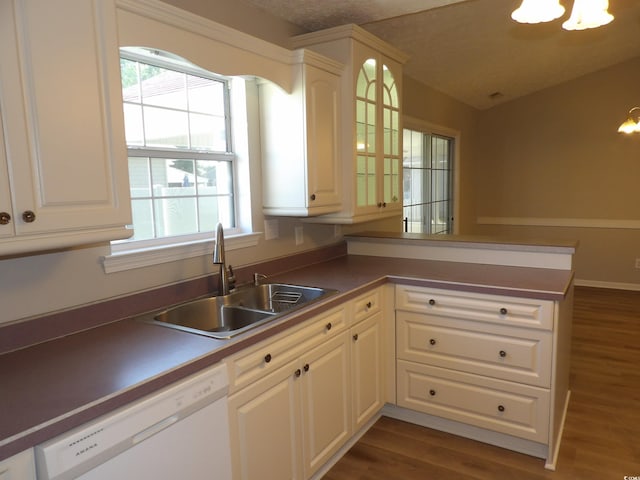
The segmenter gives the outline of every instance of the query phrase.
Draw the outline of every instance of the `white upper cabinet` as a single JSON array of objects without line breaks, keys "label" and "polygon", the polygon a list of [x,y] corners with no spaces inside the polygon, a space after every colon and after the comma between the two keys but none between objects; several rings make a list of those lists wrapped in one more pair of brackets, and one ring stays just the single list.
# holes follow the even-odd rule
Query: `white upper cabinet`
[{"label": "white upper cabinet", "polygon": [[343,65],[310,51],[300,50],[294,52],[293,77],[293,90],[290,95],[272,82],[261,82],[260,88],[261,132],[263,156],[263,212],[268,215],[301,216],[305,217],[337,212],[342,208],[341,183],[341,171],[339,155],[340,115],[340,75]]},{"label": "white upper cabinet", "polygon": [[401,107],[402,65],[407,59],[406,55],[355,25],[348,25],[294,37],[293,46],[311,49],[345,64],[341,82],[343,97],[340,116],[342,121],[340,156],[342,160],[343,190],[343,207],[339,213],[321,216],[317,220],[332,223],[354,223],[368,221],[400,214],[402,209],[402,111]]},{"label": "white upper cabinet", "polygon": [[53,2],[42,0],[7,0],[0,3],[0,118],[2,129],[0,164],[0,255],[20,253],[125,238],[132,233],[124,227],[131,222],[127,164],[124,134],[115,9],[113,0],[61,0]]}]

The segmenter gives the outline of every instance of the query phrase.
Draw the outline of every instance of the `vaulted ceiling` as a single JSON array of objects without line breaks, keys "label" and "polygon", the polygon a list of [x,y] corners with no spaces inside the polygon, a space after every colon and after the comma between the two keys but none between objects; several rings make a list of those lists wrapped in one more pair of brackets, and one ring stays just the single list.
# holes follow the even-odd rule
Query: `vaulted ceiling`
[{"label": "vaulted ceiling", "polygon": [[311,31],[351,23],[357,24],[408,54],[410,58],[404,67],[406,74],[469,105],[483,109],[633,58],[640,56],[640,0],[611,0],[609,10],[616,18],[609,25],[592,30],[566,31],[561,28],[562,22],[568,17],[573,1],[560,0],[567,10],[563,18],[549,23],[532,25],[517,24],[509,16],[521,0],[246,0],[272,14]]}]

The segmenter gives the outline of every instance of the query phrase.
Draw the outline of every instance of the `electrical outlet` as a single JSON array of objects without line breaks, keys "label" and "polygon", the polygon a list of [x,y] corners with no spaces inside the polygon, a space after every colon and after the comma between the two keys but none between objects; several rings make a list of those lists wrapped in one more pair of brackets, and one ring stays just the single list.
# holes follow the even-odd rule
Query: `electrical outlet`
[{"label": "electrical outlet", "polygon": [[265,240],[270,240],[278,238],[279,234],[279,225],[277,219],[264,219],[264,230]]},{"label": "electrical outlet", "polygon": [[303,227],[301,226],[296,226],[294,230],[295,232],[295,245],[299,245],[303,244],[304,240],[303,233]]},{"label": "electrical outlet", "polygon": [[635,267],[636,269],[640,269],[640,258],[636,258],[635,263]]}]

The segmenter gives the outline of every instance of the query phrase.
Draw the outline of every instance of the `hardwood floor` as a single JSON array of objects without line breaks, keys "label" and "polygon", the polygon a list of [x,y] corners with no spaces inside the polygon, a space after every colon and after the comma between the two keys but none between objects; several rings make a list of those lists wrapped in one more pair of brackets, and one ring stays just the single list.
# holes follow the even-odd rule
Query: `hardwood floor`
[{"label": "hardwood floor", "polygon": [[572,339],[571,398],[556,472],[545,470],[543,460],[385,417],[381,418],[346,455],[324,476],[324,480],[365,480],[488,479],[621,480],[628,476],[640,476],[640,292],[576,287]]}]

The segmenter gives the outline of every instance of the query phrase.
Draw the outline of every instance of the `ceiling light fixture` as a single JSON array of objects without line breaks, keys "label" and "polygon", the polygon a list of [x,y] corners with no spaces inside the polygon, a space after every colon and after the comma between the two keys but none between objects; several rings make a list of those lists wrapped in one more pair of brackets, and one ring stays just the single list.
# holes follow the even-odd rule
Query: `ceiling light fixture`
[{"label": "ceiling light fixture", "polygon": [[564,14],[565,10],[558,0],[523,0],[521,6],[512,12],[511,18],[520,23],[540,23],[552,21],[560,17]]},{"label": "ceiling light fixture", "polygon": [[581,30],[603,26],[611,22],[615,17],[608,12],[608,0],[574,0],[574,4],[572,12],[569,19],[561,25],[566,30]]},{"label": "ceiling light fixture", "polygon": [[[635,107],[631,108],[628,114],[628,118],[622,123],[618,129],[618,132],[627,134],[636,133],[640,133],[640,107]],[[634,121],[634,114],[638,118]]]},{"label": "ceiling light fixture", "polygon": [[[574,0],[573,8],[569,19],[565,21],[562,25],[565,30],[582,30],[602,26],[611,22],[615,17],[608,12],[608,0]],[[549,22],[561,17],[565,13],[565,9],[559,2],[559,0],[522,0],[521,6],[512,12],[511,18],[520,23],[538,23]]]}]

